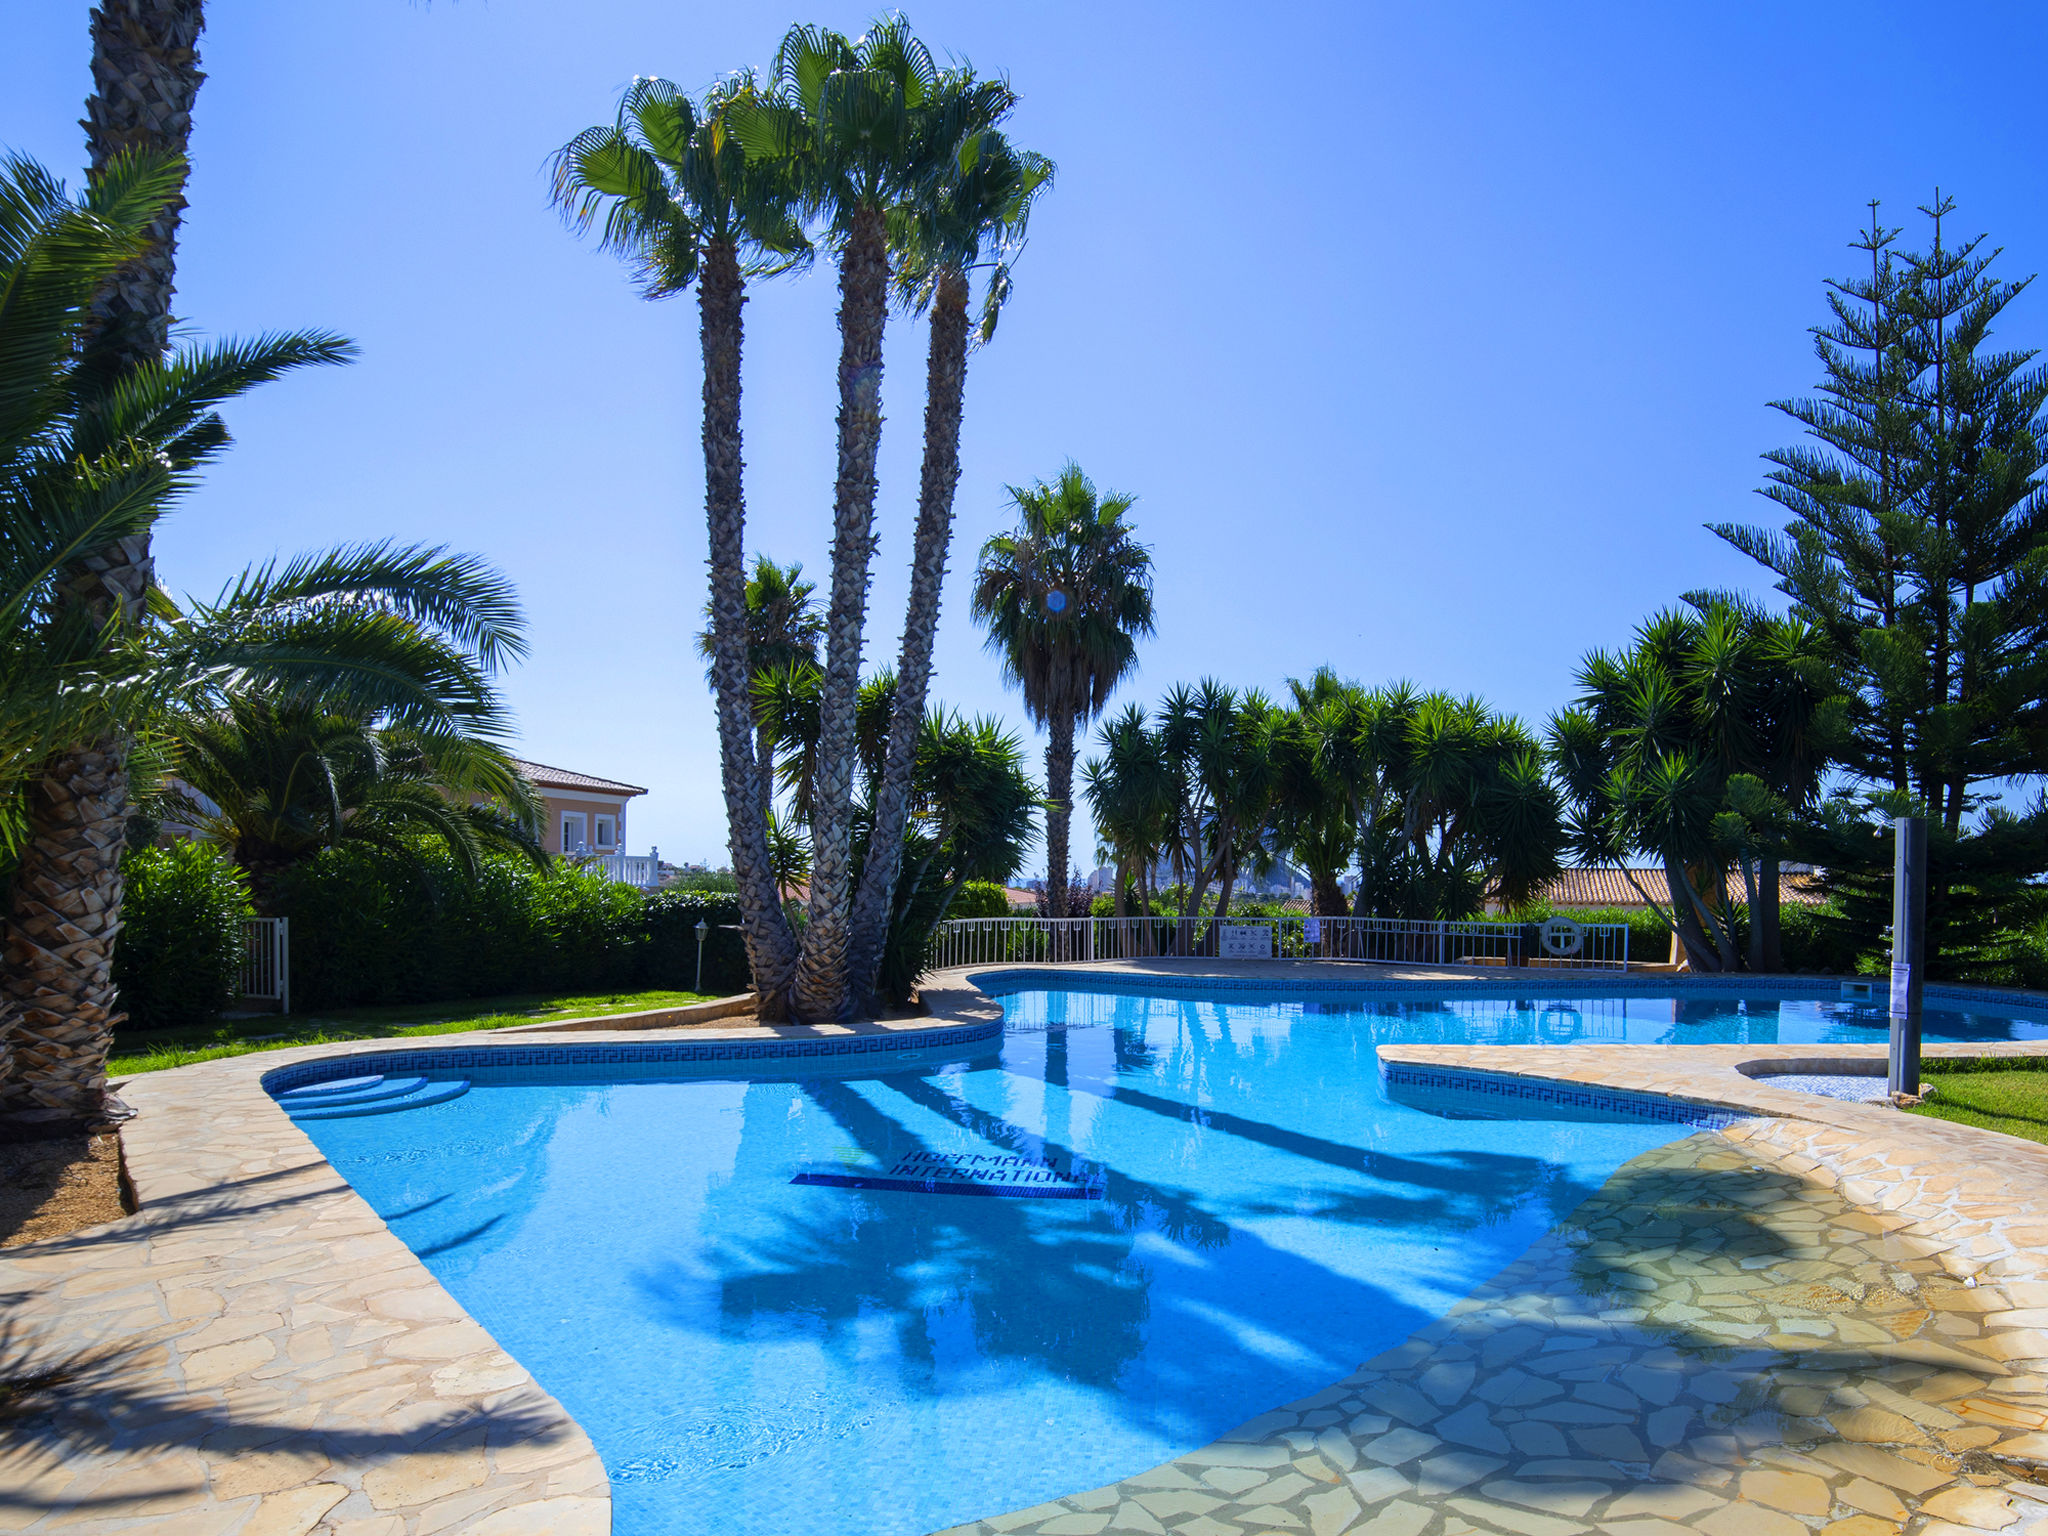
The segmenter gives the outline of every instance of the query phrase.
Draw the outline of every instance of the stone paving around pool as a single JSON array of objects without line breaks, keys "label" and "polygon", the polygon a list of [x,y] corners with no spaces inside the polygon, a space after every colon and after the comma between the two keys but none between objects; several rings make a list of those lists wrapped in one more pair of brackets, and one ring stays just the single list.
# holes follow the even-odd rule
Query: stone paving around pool
[{"label": "stone paving around pool", "polygon": [[[1089,1536],[1133,1532],[1220,1536],[1302,1532],[1307,1536],[1678,1536],[1859,1536],[2048,1532],[2048,1148],[1878,1106],[1812,1098],[1751,1080],[1737,1063],[1816,1071],[1875,1064],[1881,1047],[1401,1047],[1381,1047],[1384,1059],[1649,1092],[1758,1114],[1722,1132],[1699,1132],[1631,1161],[1561,1227],[1446,1316],[1329,1389],[1254,1419],[1209,1447],[1113,1485],[958,1527],[945,1536]],[[1930,1048],[1929,1055],[2035,1054],[2022,1046]]]},{"label": "stone paving around pool", "polygon": [[[1768,1536],[2047,1531],[2048,1235],[2048,1148],[1882,1107],[1819,1099],[1750,1080],[1738,1064],[1827,1073],[1869,1063],[1877,1047],[1388,1047],[1382,1054],[1431,1066],[1658,1093],[1759,1117],[1677,1141],[1626,1166],[1563,1226],[1444,1319],[1328,1390],[1255,1420],[1210,1447],[1109,1487],[960,1527],[961,1532],[1450,1536],[1454,1533]],[[0,1253],[0,1380],[43,1382],[0,1399],[0,1530],[174,1536],[601,1536],[611,1524],[603,1467],[579,1427],[450,1297],[261,1090],[262,1074],[290,1063],[391,1050],[392,1041],[364,1041],[243,1057],[134,1079],[125,1092],[140,1112],[122,1137],[139,1212],[108,1226]],[[931,1026],[988,1021],[1000,1012],[959,972],[930,982]],[[691,1040],[813,1038],[840,1031],[677,1030]],[[1277,979],[1277,966],[1157,966],[1159,972]],[[563,1049],[669,1033],[594,1031],[556,1040]],[[493,1040],[482,1033],[405,1044],[470,1050]],[[1301,965],[1286,976],[1359,975],[1358,967]],[[2027,1048],[1935,1048],[1930,1054],[1999,1054]]]}]

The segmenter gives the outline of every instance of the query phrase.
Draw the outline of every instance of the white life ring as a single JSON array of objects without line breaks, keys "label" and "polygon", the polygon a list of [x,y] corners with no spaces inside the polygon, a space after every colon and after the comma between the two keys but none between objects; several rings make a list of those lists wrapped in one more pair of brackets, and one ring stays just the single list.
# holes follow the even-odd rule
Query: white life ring
[{"label": "white life ring", "polygon": [[1583,946],[1584,930],[1580,924],[1566,917],[1554,917],[1541,924],[1539,934],[1544,950],[1551,955],[1562,958],[1577,955]]}]

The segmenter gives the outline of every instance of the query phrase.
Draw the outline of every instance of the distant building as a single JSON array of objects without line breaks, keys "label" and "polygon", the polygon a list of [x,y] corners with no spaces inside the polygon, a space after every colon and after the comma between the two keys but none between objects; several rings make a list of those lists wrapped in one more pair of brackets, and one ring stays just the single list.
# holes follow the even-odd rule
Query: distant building
[{"label": "distant building", "polygon": [[[1664,869],[1660,866],[1598,866],[1568,869],[1534,892],[1534,900],[1561,911],[1614,908],[1647,910],[1645,893],[1659,903],[1668,902],[1669,894]],[[1817,906],[1825,899],[1814,883],[1815,871],[1808,865],[1781,870],[1780,897],[1782,905]],[[1738,901],[1743,898],[1740,871],[1729,871],[1729,892]],[[1504,909],[1497,895],[1490,893],[1484,910],[1496,914]]]},{"label": "distant building", "polygon": [[616,854],[626,847],[626,809],[628,800],[648,793],[645,788],[530,761],[514,759],[518,771],[535,787],[544,803],[543,847],[554,854]]}]

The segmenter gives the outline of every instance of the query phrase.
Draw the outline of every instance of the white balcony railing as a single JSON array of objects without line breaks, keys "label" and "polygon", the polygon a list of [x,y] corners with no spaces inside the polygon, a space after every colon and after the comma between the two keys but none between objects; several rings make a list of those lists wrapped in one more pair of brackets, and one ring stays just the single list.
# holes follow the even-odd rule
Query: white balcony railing
[{"label": "white balcony railing", "polygon": [[580,852],[571,856],[580,868],[603,875],[612,881],[641,889],[654,889],[660,885],[660,861],[657,850],[645,855]]},{"label": "white balcony railing", "polygon": [[1084,963],[1114,959],[1167,957],[1220,958],[1252,957],[1334,959],[1435,966],[1490,966],[1628,970],[1627,924],[1521,923],[1287,916],[1278,918],[985,918],[948,920],[940,925],[932,963],[934,969],[997,963]]}]

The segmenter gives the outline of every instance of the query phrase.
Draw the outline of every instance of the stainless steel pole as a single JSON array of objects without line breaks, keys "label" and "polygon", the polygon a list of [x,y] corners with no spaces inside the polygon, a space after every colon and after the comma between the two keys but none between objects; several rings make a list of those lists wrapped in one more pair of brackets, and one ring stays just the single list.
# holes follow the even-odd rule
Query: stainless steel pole
[{"label": "stainless steel pole", "polygon": [[1927,821],[1921,817],[1900,817],[1895,820],[1895,877],[1889,1012],[1890,1016],[1888,1091],[1896,1095],[1920,1093],[1921,1015],[1924,962],[1927,861]]}]

